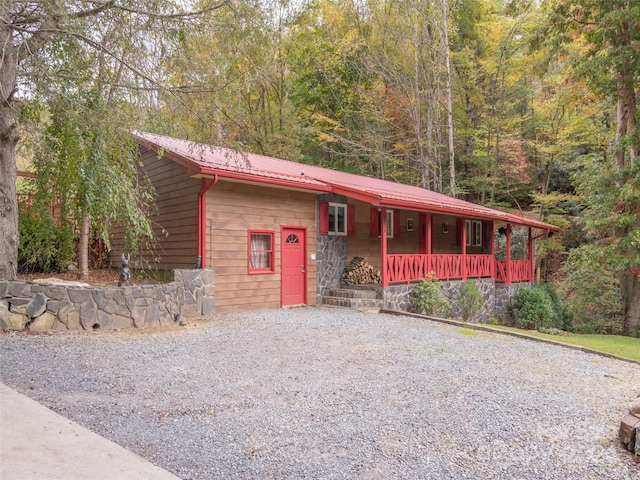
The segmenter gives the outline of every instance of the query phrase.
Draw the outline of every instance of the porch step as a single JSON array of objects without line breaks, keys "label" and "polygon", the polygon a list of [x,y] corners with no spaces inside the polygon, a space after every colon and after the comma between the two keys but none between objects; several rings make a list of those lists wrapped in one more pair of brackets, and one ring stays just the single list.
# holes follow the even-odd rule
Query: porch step
[{"label": "porch step", "polygon": [[378,311],[383,307],[382,292],[379,286],[357,286],[357,288],[353,287],[330,288],[329,294],[323,297],[322,302],[324,305],[344,307],[359,310]]},{"label": "porch step", "polygon": [[379,292],[375,289],[363,289],[347,288],[342,287],[338,288],[331,288],[329,291],[329,297],[336,297],[354,299],[376,299],[381,298],[381,292]]}]

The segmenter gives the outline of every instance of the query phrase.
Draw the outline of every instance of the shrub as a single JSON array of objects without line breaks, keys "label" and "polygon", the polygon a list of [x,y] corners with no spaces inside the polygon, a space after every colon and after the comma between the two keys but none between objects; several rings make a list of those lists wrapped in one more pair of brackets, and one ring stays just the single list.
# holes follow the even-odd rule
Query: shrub
[{"label": "shrub", "polygon": [[556,329],[567,331],[573,331],[573,325],[572,323],[573,315],[571,311],[561,298],[555,286],[551,283],[545,283],[542,287],[550,302],[553,312],[552,326]]},{"label": "shrub", "polygon": [[19,203],[19,232],[18,271],[23,272],[53,272],[63,270],[68,262],[73,258],[73,239],[70,232],[56,223],[50,211],[23,202]]},{"label": "shrub", "polygon": [[543,289],[539,286],[535,285],[517,290],[510,300],[508,307],[509,311],[517,326],[526,329],[533,329],[548,328],[552,327],[554,315],[550,300]]},{"label": "shrub", "polygon": [[462,319],[466,322],[479,312],[484,303],[477,284],[471,280],[466,280],[461,287],[458,296],[458,305]]},{"label": "shrub", "polygon": [[450,303],[443,295],[441,291],[442,283],[438,280],[432,271],[414,287],[410,301],[412,305],[416,307],[419,311],[429,315],[433,315],[445,311],[450,307]]}]

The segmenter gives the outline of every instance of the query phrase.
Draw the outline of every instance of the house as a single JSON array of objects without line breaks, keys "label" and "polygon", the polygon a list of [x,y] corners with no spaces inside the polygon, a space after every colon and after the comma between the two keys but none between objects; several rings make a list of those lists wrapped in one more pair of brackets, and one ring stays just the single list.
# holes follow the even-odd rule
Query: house
[{"label": "house", "polygon": [[[452,289],[466,279],[477,279],[486,303],[484,317],[497,315],[515,286],[533,281],[534,269],[533,246],[535,239],[557,230],[555,226],[485,207],[420,188],[294,162],[205,145],[149,133],[133,132],[139,144],[142,167],[156,189],[158,214],[154,220],[163,230],[158,232],[158,269],[198,267],[214,269],[216,312],[226,312],[323,303],[340,285],[340,276],[347,262],[354,257],[364,257],[381,272],[381,284],[373,288],[380,304],[386,308],[408,309],[410,291],[417,281],[432,271]],[[512,231],[523,231],[519,258],[512,255]],[[497,234],[505,250],[502,259],[496,259],[494,248]],[[114,260],[119,259],[118,242],[114,238]]]}]

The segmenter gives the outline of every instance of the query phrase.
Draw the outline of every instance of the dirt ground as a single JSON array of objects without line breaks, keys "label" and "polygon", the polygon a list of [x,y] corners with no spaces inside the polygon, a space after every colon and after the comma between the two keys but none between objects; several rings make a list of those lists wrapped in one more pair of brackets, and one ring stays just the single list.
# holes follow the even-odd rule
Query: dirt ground
[{"label": "dirt ground", "polygon": [[[117,285],[120,273],[120,269],[90,269],[88,280],[82,280],[83,283],[87,283],[94,286],[110,286]],[[77,271],[63,271],[65,272],[45,273],[27,273],[19,274],[18,277],[21,280],[28,280],[57,279],[67,281],[78,281],[77,275]],[[148,278],[143,278],[132,271],[131,276],[131,282],[143,281],[145,283],[161,283],[156,280],[151,280]]]}]

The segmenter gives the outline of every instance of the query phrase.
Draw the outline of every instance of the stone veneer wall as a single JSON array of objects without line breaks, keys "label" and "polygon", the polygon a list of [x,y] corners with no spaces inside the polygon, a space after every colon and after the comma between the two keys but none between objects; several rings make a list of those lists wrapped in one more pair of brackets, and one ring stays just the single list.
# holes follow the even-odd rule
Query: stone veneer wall
[{"label": "stone veneer wall", "polygon": [[[322,304],[322,297],[328,295],[328,289],[340,286],[340,277],[347,264],[347,237],[336,235],[322,235],[318,233],[316,241],[317,247],[316,257],[317,273],[317,303]],[[318,196],[318,202],[323,201],[341,203],[347,203],[346,197],[335,194],[326,194]]]},{"label": "stone veneer wall", "polygon": [[[529,285],[529,283],[523,283],[507,285],[500,283],[495,283],[493,279],[471,279],[477,284],[484,302],[480,311],[471,321],[478,323],[488,323],[489,319],[493,317],[497,318],[500,324],[510,324],[510,317],[507,308],[510,296],[518,289]],[[383,308],[388,310],[403,311],[418,313],[410,301],[413,289],[418,283],[414,283],[407,285],[393,285],[384,290]],[[443,281],[442,294],[451,302],[452,308],[448,314],[453,318],[460,317],[456,302],[463,281],[458,280]]]},{"label": "stone veneer wall", "polygon": [[136,285],[124,287],[92,287],[67,284],[24,281],[0,282],[0,330],[53,331],[144,328],[173,324],[183,318],[191,318],[215,313],[214,282],[214,270],[198,270],[174,270],[174,281],[168,284],[148,285]]},{"label": "stone veneer wall", "polygon": [[508,304],[510,299],[518,289],[525,287],[530,286],[531,282],[524,282],[520,283],[507,284],[501,283],[496,283],[495,294],[495,316],[499,321],[500,324],[505,325],[511,325],[512,323],[508,310]]}]

